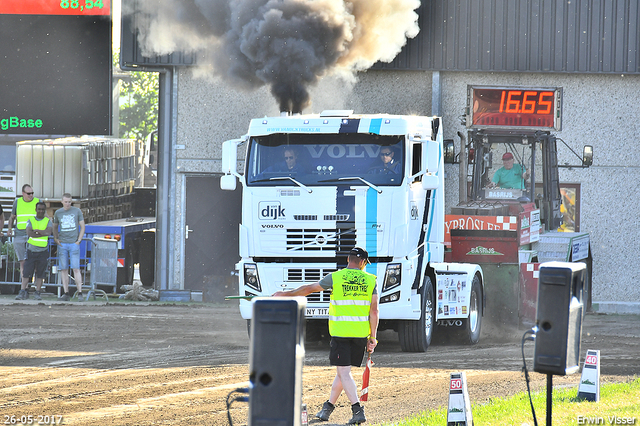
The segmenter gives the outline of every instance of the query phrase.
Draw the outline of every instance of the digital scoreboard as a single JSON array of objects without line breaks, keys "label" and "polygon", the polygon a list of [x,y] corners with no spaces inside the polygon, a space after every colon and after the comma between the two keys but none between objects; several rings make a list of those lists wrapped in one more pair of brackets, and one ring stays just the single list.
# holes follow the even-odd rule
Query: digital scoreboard
[{"label": "digital scoreboard", "polygon": [[112,79],[112,55],[111,0],[0,0],[0,134],[71,135],[109,135],[111,131]]},{"label": "digital scoreboard", "polygon": [[483,86],[468,86],[467,108],[466,113],[466,125],[470,128],[480,128],[546,130],[561,130],[562,113],[562,88],[497,87]]},{"label": "digital scoreboard", "polygon": [[2,0],[0,3],[0,14],[33,15],[97,15],[110,16],[111,12],[111,0]]}]

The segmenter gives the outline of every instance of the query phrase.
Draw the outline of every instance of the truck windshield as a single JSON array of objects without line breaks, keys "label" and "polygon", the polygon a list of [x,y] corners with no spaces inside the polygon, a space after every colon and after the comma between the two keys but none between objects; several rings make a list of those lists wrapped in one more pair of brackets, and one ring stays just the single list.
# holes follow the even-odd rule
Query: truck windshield
[{"label": "truck windshield", "polygon": [[[376,186],[399,186],[402,182],[405,168],[404,149],[404,136],[383,136],[371,134],[351,134],[276,134],[251,138],[246,166],[247,183],[251,186],[295,186],[297,182],[306,186],[335,186],[339,179],[346,184],[354,183],[363,184],[357,178],[352,182],[344,178],[359,177]],[[283,177],[290,177],[293,179],[280,179]]]}]

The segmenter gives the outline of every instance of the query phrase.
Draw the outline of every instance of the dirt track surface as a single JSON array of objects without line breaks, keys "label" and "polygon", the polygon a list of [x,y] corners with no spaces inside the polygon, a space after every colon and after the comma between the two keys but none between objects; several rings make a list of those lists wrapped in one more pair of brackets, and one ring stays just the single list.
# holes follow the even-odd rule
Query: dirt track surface
[{"label": "dirt track surface", "polygon": [[[10,416],[53,416],[66,425],[228,425],[226,403],[228,392],[248,384],[249,341],[245,321],[241,319],[235,303],[220,305],[101,304],[97,303],[17,302],[2,297],[0,306],[0,425]],[[425,354],[402,353],[393,330],[380,333],[366,411],[369,425],[392,422],[420,412],[448,405],[449,373],[465,370],[471,402],[485,402],[494,397],[502,397],[526,390],[520,348],[521,331],[511,333],[485,331],[477,346],[432,345]],[[640,374],[640,316],[610,316],[587,314],[583,328],[582,362],[587,349],[600,349],[602,382],[624,381]],[[335,370],[328,365],[328,344],[307,345],[303,375],[303,400],[309,407],[310,424],[327,425],[344,424],[351,417],[347,399],[342,395],[330,422],[320,422],[312,418],[327,398]],[[234,425],[246,425],[248,404],[235,402],[231,411]],[[554,386],[577,385],[581,377],[578,373],[567,377],[554,376]],[[546,376],[531,372],[534,390],[546,390]],[[525,345],[528,367],[532,369],[533,343]],[[356,382],[360,385],[362,369],[353,369]],[[536,407],[541,413],[545,407]]]}]

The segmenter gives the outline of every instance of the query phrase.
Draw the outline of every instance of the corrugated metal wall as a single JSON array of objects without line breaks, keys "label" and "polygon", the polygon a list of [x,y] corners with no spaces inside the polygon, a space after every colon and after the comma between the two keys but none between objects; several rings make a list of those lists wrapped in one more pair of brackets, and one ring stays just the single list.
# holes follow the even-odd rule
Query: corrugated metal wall
[{"label": "corrugated metal wall", "polygon": [[375,68],[379,69],[528,72],[612,73],[640,74],[640,5],[638,0],[423,0],[419,10],[421,31],[415,39],[409,41],[403,50],[391,64],[376,64]]},{"label": "corrugated metal wall", "polygon": [[[416,38],[410,40],[393,62],[388,64],[377,63],[375,69],[464,71],[609,73],[640,74],[640,0],[423,0],[418,10],[421,31]],[[142,56],[137,41],[135,16],[123,16],[121,50],[123,62],[128,65],[195,65],[196,55],[179,52],[150,58]],[[129,5],[137,0],[124,0]]]}]

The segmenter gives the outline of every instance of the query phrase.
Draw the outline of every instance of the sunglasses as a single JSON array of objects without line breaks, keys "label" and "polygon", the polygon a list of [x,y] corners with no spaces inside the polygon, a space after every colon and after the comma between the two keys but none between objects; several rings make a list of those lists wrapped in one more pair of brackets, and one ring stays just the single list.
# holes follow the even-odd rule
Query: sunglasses
[{"label": "sunglasses", "polygon": [[290,160],[294,159],[294,156],[285,156],[285,158],[284,156],[285,160]]},{"label": "sunglasses", "polygon": [[381,152],[380,155],[383,156],[391,156],[392,153],[390,152]]},{"label": "sunglasses", "polygon": [[33,192],[23,192],[27,195],[32,195],[35,193]]}]

